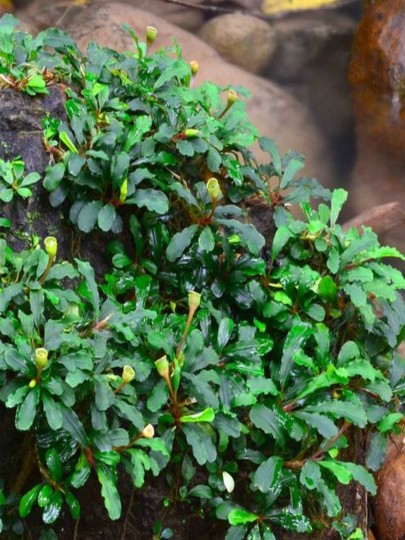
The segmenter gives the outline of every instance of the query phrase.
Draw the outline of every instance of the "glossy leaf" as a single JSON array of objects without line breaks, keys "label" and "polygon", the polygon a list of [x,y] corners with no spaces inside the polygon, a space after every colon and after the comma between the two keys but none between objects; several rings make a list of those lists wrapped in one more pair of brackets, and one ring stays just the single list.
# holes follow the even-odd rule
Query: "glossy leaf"
[{"label": "glossy leaf", "polygon": [[42,484],[38,484],[35,486],[25,494],[23,496],[20,500],[19,507],[19,514],[21,518],[25,518],[31,511],[36,501],[40,490],[41,490]]},{"label": "glossy leaf", "polygon": [[101,492],[103,497],[105,506],[107,510],[109,518],[112,520],[118,520],[121,514],[121,502],[116,483],[117,483],[116,475],[109,467],[102,463],[96,465],[96,473],[102,488]]},{"label": "glossy leaf", "polygon": [[198,229],[198,225],[190,225],[190,226],[175,234],[172,238],[167,248],[166,256],[169,261],[173,261],[179,258],[183,253],[189,246],[192,240]]}]

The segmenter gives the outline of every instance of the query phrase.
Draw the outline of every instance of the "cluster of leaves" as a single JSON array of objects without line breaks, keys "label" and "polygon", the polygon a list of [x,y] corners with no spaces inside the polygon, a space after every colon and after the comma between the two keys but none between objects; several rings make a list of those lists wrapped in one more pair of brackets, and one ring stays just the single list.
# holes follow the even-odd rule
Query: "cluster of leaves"
[{"label": "cluster of leaves", "polygon": [[[259,144],[270,155],[268,164],[258,165],[248,146],[258,136],[244,116],[243,107],[232,88],[224,105],[220,88],[210,84],[191,88],[192,68],[182,59],[179,48],[148,55],[146,46],[135,39],[135,52],[122,54],[92,44],[84,56],[67,35],[53,29],[37,36],[36,64],[49,83],[67,81],[66,121],[48,118],[44,122],[44,140],[53,161],[43,181],[55,207],[67,201],[70,220],[84,233],[97,226],[103,231],[127,233],[125,246],[119,239],[111,243],[112,267],[102,280],[96,281],[94,270],[86,260],[58,261],[55,239],[35,239],[25,251],[15,252],[7,242],[7,231],[0,242],[0,398],[6,408],[15,410],[15,429],[32,434],[31,442],[41,479],[22,496],[18,510],[24,519],[36,504],[43,510],[43,522],[53,524],[66,504],[75,520],[81,512],[75,491],[96,475],[111,520],[122,514],[117,482],[118,470],[125,471],[138,489],[153,475],[165,474],[173,500],[187,503],[202,515],[228,521],[227,539],[274,539],[275,526],[303,533],[333,525],[343,538],[363,538],[353,516],[345,516],[336,490],[339,483],[359,482],[373,495],[376,489],[372,475],[384,458],[389,433],[401,423],[400,398],[405,387],[405,361],[394,352],[404,336],[405,308],[400,293],[405,281],[400,272],[382,262],[382,257],[404,257],[394,249],[381,246],[371,229],[343,231],[337,220],[347,195],[342,189],[330,193],[311,179],[294,179],[304,161],[293,151],[281,157],[274,142],[261,137]],[[251,222],[244,209],[253,198],[260,199],[275,220],[275,238],[266,240]],[[18,72],[17,45],[26,42],[29,49],[33,39],[10,31],[10,18],[0,20],[0,32],[12,40],[12,67],[0,59],[6,78]],[[358,429],[371,434],[365,466],[351,461],[350,442]],[[294,218],[284,203],[299,203],[303,218]],[[312,195],[325,199],[315,210],[308,202]]]},{"label": "cluster of leaves", "polygon": [[40,175],[34,172],[24,176],[24,163],[19,158],[15,158],[13,161],[9,162],[0,159],[0,200],[5,203],[11,202],[16,194],[23,198],[29,198],[32,194],[32,190],[28,187],[39,181]]}]

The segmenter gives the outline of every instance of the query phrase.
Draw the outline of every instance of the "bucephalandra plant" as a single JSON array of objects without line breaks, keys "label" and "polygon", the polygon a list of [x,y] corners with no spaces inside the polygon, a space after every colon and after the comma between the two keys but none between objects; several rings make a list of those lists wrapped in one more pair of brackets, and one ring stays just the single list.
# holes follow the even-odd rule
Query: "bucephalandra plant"
[{"label": "bucephalandra plant", "polygon": [[[395,350],[405,336],[404,276],[382,260],[387,257],[405,258],[397,250],[380,245],[371,229],[343,231],[337,219],[348,194],[340,188],[331,193],[311,179],[295,178],[304,161],[294,151],[281,156],[274,141],[260,136],[244,115],[243,89],[221,88],[209,83],[194,88],[190,79],[198,70],[198,62],[185,63],[178,47],[151,54],[148,47],[158,36],[155,28],[147,28],[145,45],[134,36],[135,50],[122,54],[92,44],[84,55],[66,34],[51,28],[35,38],[14,29],[15,21],[7,15],[0,20],[0,85],[19,91],[46,93],[50,84],[65,83],[67,120],[48,117],[43,120],[44,146],[51,159],[44,178],[31,176],[28,184],[40,183],[49,191],[51,206],[65,210],[65,218],[84,235],[97,228],[120,239],[110,245],[111,269],[100,279],[89,262],[78,257],[65,260],[57,235],[29,240],[23,251],[12,248],[9,219],[0,217],[0,378],[1,417],[11,414],[16,431],[26,434],[23,459],[32,468],[22,467],[0,487],[0,532],[21,534],[23,519],[29,528],[31,510],[38,505],[45,524],[56,527],[65,507],[76,521],[82,512],[76,494],[92,477],[98,480],[108,515],[114,521],[123,514],[117,474],[125,475],[139,491],[157,475],[166,479],[168,504],[181,502],[205,519],[227,523],[226,539],[275,539],[280,528],[303,533],[333,528],[344,538],[363,538],[355,517],[344,512],[336,487],[358,481],[373,496],[377,488],[371,472],[378,470],[384,458],[390,432],[401,432],[405,361]],[[26,198],[22,160],[0,162],[0,199],[7,205],[15,194]],[[268,239],[253,225],[245,209],[258,198],[275,221],[275,234]],[[356,462],[351,446],[358,430],[367,436],[364,465]],[[259,166],[249,147],[256,140],[270,159]],[[302,218],[293,217],[287,205],[299,204]]]}]

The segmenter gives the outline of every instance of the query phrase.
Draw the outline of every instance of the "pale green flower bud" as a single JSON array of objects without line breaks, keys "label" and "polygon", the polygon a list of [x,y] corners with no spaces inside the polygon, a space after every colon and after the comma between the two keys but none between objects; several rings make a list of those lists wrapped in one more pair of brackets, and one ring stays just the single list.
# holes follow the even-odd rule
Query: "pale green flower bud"
[{"label": "pale green flower bud", "polygon": [[128,188],[128,181],[126,178],[120,188],[120,203],[122,204],[126,201]]},{"label": "pale green flower bud", "polygon": [[125,384],[127,384],[131,382],[135,377],[135,373],[134,369],[130,366],[129,365],[125,365],[123,369],[122,375],[122,379]]},{"label": "pale green flower bud", "polygon": [[110,381],[115,382],[119,380],[119,377],[116,375],[112,373],[108,373],[107,375],[106,373],[106,379]]},{"label": "pale green flower bud", "polygon": [[154,428],[152,424],[148,424],[143,430],[142,432],[142,436],[145,438],[150,439],[154,437]]},{"label": "pale green flower bud", "polygon": [[44,241],[45,249],[48,255],[53,258],[56,256],[58,245],[57,239],[56,238],[52,236],[47,236]]},{"label": "pale green flower bud", "polygon": [[37,384],[36,380],[34,379],[32,379],[29,383],[29,385],[28,383],[29,388],[34,389]]},{"label": "pale green flower bud", "polygon": [[235,102],[238,99],[238,95],[235,90],[231,89],[228,90],[227,101],[227,108],[231,107]]},{"label": "pale green flower bud", "polygon": [[165,354],[164,356],[157,360],[155,363],[156,368],[159,374],[162,378],[167,379],[169,378],[169,363]]},{"label": "pale green flower bud", "polygon": [[147,26],[146,31],[146,38],[147,44],[148,46],[152,44],[155,40],[157,36],[157,30],[155,27],[151,26]]},{"label": "pale green flower bud", "polygon": [[216,178],[213,177],[208,180],[206,187],[209,194],[212,199],[217,199],[217,200],[221,198],[223,194],[222,193],[219,182]]},{"label": "pale green flower bud", "polygon": [[184,135],[188,138],[191,138],[196,137],[200,135],[200,131],[197,129],[189,128],[184,131]]},{"label": "pale green flower bud", "polygon": [[47,365],[48,361],[48,353],[47,349],[43,348],[37,348],[35,351],[35,358],[36,364],[39,369],[43,369]]},{"label": "pale green flower bud", "polygon": [[199,62],[194,60],[195,61],[190,61],[189,63],[191,70],[193,76],[194,76],[198,73],[199,69]]}]

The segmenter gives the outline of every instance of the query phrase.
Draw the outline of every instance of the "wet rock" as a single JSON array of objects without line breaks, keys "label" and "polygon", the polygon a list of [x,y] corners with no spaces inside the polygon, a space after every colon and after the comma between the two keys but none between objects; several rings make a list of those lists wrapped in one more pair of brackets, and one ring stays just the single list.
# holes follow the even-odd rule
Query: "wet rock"
[{"label": "wet rock", "polygon": [[384,463],[378,474],[377,479],[378,489],[375,501],[375,517],[379,540],[401,540],[405,535],[405,457],[404,434],[401,435],[391,436],[387,455]]},{"label": "wet rock", "polygon": [[201,37],[221,55],[224,59],[253,73],[259,73],[267,66],[271,59],[276,47],[276,33],[272,27],[266,22],[256,17],[239,13],[233,13],[216,17],[207,22],[203,27],[200,33]]},{"label": "wet rock", "polygon": [[[61,209],[56,210],[49,204],[49,194],[42,186],[41,181],[33,186],[33,196],[27,199],[16,197],[8,204],[1,204],[0,217],[8,218],[14,226],[7,237],[9,243],[16,251],[30,247],[33,235],[43,239],[49,235],[58,236],[58,257],[68,260],[79,257],[89,260],[99,275],[103,275],[110,267],[110,259],[105,250],[106,234],[96,231],[88,235],[80,235],[73,226],[63,215]],[[61,86],[52,86],[49,94],[42,97],[34,97],[9,89],[1,89],[0,94],[0,158],[8,161],[20,155],[25,163],[25,173],[37,172],[42,176],[50,160],[41,140],[43,136],[41,121],[46,114],[65,120],[64,92]]]},{"label": "wet rock", "polygon": [[[262,134],[275,138],[282,152],[292,147],[304,154],[307,160],[306,174],[316,174],[321,181],[328,182],[333,178],[329,151],[320,134],[309,117],[308,111],[296,100],[276,85],[228,63],[221,59],[215,50],[196,37],[152,14],[138,10],[121,3],[112,3],[96,9],[83,10],[65,26],[83,49],[91,39],[118,50],[128,50],[132,48],[132,38],[121,29],[122,21],[130,24],[138,35],[143,35],[147,25],[152,25],[158,28],[158,36],[153,48],[171,45],[175,36],[182,47],[186,60],[199,60],[200,68],[194,84],[209,80],[220,85],[243,85],[253,94],[247,105],[249,118]],[[259,158],[261,153],[256,149]]]},{"label": "wet rock", "polygon": [[403,90],[405,82],[405,35],[404,31],[405,25],[405,2],[401,0],[391,0],[389,1],[377,0],[373,2],[365,2],[363,17],[359,26],[353,50],[350,71],[350,77],[352,84],[367,84],[368,88],[373,88],[380,92],[394,92]]},{"label": "wet rock", "polygon": [[[396,201],[401,202],[405,201],[405,102],[402,93],[405,83],[405,35],[403,31],[405,24],[405,2],[397,0],[386,2],[380,0],[365,4],[364,13],[355,41],[349,73],[356,124],[357,159],[351,182],[351,196],[353,209],[356,213],[379,204]],[[405,252],[405,243],[402,226],[382,235],[382,241],[394,245]]]}]

